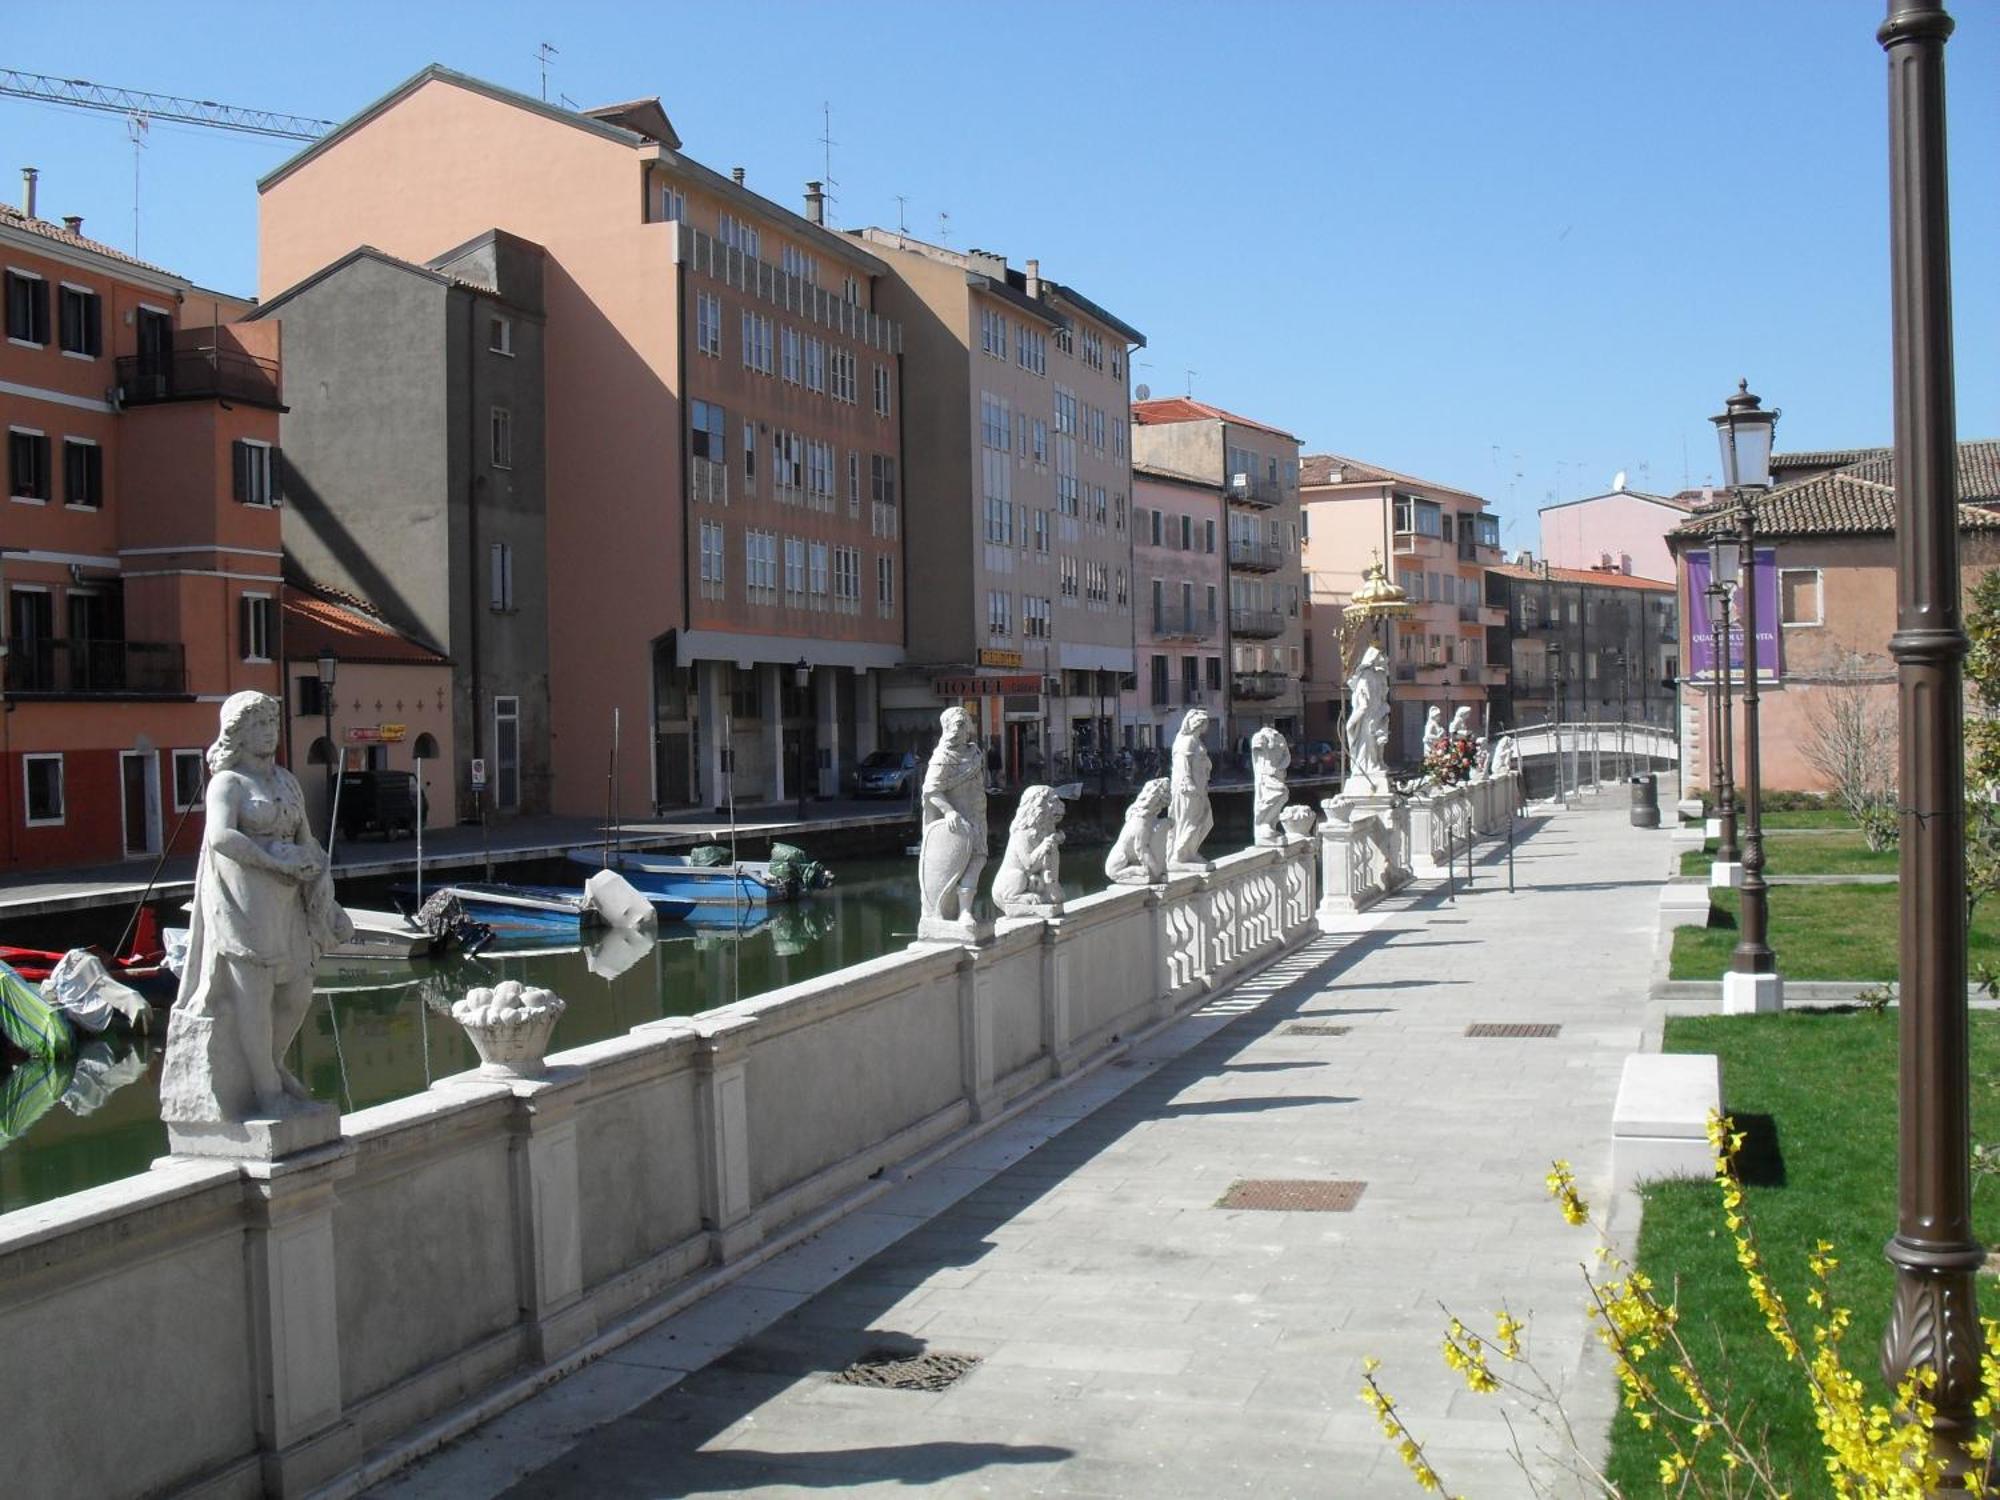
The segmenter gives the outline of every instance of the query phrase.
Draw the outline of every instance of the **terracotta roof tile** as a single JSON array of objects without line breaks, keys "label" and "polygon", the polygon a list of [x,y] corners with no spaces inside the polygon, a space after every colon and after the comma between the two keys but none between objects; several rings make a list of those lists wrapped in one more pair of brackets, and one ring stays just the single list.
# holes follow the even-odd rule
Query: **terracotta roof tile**
[{"label": "terracotta roof tile", "polygon": [[[1301,461],[1301,487],[1323,486],[1335,483],[1383,483],[1408,485],[1427,492],[1450,495],[1474,501],[1484,507],[1486,501],[1476,494],[1335,454],[1305,455]],[[1341,475],[1338,480],[1332,476],[1337,472]]]},{"label": "terracotta roof tile", "polygon": [[449,658],[394,628],[359,597],[317,583],[286,583],[283,591],[284,639],[288,660],[310,660],[329,646],[342,661],[377,664],[449,665]]},{"label": "terracotta roof tile", "polygon": [[1676,590],[1676,583],[1611,572],[1550,566],[1545,570],[1538,565],[1504,564],[1489,566],[1486,571],[1515,579],[1601,586],[1671,594]]},{"label": "terracotta roof tile", "polygon": [[[1896,526],[1893,453],[1887,449],[1855,450],[1862,456],[1849,466],[1774,488],[1758,502],[1755,513],[1759,531],[1772,536],[1790,536],[1893,533]],[[2000,513],[1983,507],[2000,504],[2000,441],[1982,440],[1958,444],[1958,493],[1961,530],[2000,530]],[[1670,534],[1676,538],[1705,538],[1733,524],[1726,494],[1718,494],[1716,505],[1708,512],[1701,512]]]},{"label": "terracotta roof tile", "polygon": [[1133,421],[1142,426],[1158,425],[1205,420],[1219,420],[1260,430],[1296,442],[1300,441],[1294,435],[1272,426],[1190,398],[1161,398],[1133,402],[1131,409]]},{"label": "terracotta roof tile", "polygon": [[12,205],[0,203],[0,226],[35,235],[70,248],[81,250],[177,280],[187,280],[176,273],[154,264],[140,260],[111,246],[88,238],[61,225],[37,218],[31,218]]}]

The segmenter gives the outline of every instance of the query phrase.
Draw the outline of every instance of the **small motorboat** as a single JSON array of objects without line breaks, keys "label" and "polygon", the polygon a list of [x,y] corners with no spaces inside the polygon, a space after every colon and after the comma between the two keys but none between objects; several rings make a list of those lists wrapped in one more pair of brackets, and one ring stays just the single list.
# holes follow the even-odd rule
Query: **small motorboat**
[{"label": "small motorboat", "polygon": [[[467,882],[441,888],[439,894],[450,894],[466,915],[491,927],[500,939],[539,932],[557,936],[605,927],[651,930],[659,919],[660,906],[614,871],[601,869],[579,890],[556,886],[490,882]],[[693,903],[680,902],[668,916],[685,916]]]},{"label": "small motorboat", "polygon": [[614,851],[607,861],[601,849],[578,849],[567,856],[575,864],[615,870],[658,907],[684,901],[698,908],[760,907],[795,900],[803,893],[832,883],[832,873],[791,846],[775,845],[771,861],[730,861],[724,851],[715,845],[686,854]]}]

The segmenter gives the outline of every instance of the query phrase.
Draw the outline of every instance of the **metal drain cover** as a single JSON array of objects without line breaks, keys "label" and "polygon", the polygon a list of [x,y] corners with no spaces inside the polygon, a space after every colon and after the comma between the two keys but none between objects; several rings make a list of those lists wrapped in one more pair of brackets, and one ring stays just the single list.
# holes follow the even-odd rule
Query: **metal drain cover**
[{"label": "metal drain cover", "polygon": [[940,1392],[952,1386],[980,1362],[979,1356],[938,1351],[928,1351],[913,1355],[898,1351],[873,1351],[832,1376],[833,1383],[918,1392]]},{"label": "metal drain cover", "polygon": [[1560,1023],[1475,1023],[1468,1026],[1464,1034],[1473,1038],[1552,1038],[1559,1035],[1561,1028]]},{"label": "metal drain cover", "polygon": [[1351,1026],[1318,1022],[1303,1021],[1290,1023],[1286,1028],[1285,1035],[1343,1036],[1352,1030]]},{"label": "metal drain cover", "polygon": [[1240,1180],[1235,1182],[1216,1204],[1217,1208],[1271,1211],[1349,1212],[1356,1206],[1367,1186],[1364,1181],[1342,1180]]}]

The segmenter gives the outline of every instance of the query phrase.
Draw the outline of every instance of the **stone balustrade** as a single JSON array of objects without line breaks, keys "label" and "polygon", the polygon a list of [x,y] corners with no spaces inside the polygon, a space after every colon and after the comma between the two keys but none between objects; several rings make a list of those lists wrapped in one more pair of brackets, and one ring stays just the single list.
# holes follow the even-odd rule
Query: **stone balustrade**
[{"label": "stone balustrade", "polygon": [[[209,1496],[294,1495],[328,1484],[350,1493],[407,1456],[413,1431],[437,1442],[649,1327],[756,1260],[867,1200],[887,1169],[965,1138],[1032,1092],[1097,1062],[1313,932],[1313,844],[1303,842],[1223,856],[1210,871],[1075,899],[1058,919],[1002,919],[990,944],[922,944],[693,1018],[664,1020],[555,1055],[535,1081],[458,1076],[412,1097],[343,1116],[336,1141],[270,1162],[168,1157],[148,1173],[0,1217],[0,1344],[19,1353],[0,1374],[0,1403],[11,1412],[8,1485],[15,1494],[120,1497],[193,1490]],[[1370,881],[1409,862],[1384,824],[1368,832]],[[106,1393],[137,1393],[107,1416]]]},{"label": "stone balustrade", "polygon": [[1520,800],[1520,774],[1513,771],[1493,778],[1430,791],[1408,798],[1338,797],[1322,803],[1325,818],[1319,828],[1321,901],[1316,916],[1322,932],[1337,932],[1351,926],[1355,918],[1416,877],[1446,879],[1451,861],[1479,839],[1505,834]]}]

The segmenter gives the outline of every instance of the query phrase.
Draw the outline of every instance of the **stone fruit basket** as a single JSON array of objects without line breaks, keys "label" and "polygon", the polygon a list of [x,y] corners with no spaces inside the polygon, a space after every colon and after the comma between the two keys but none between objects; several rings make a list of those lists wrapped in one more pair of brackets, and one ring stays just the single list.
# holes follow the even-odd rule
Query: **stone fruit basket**
[{"label": "stone fruit basket", "polygon": [[454,1019],[464,1027],[482,1062],[481,1075],[504,1078],[538,1078],[544,1071],[543,1061],[554,1025],[566,1007],[564,1001],[546,989],[524,986],[516,980],[506,980],[491,988],[475,988],[450,1008]]}]

